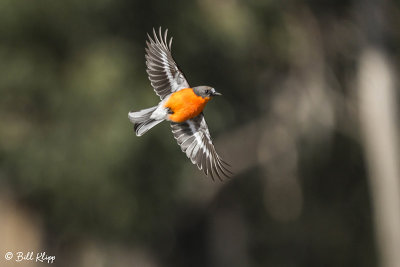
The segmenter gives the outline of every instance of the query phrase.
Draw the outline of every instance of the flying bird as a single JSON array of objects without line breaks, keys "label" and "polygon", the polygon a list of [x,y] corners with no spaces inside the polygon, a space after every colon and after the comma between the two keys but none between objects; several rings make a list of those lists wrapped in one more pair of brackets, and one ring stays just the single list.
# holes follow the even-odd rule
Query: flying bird
[{"label": "flying bird", "polygon": [[204,117],[203,110],[207,103],[215,96],[222,95],[213,88],[209,86],[201,86],[191,87],[188,83],[183,73],[174,60],[171,53],[172,37],[168,41],[167,36],[168,30],[163,34],[160,26],[158,36],[153,28],[153,39],[148,34],[146,53],[145,57],[148,77],[155,92],[159,96],[161,100],[158,105],[135,112],[129,112],[128,116],[130,120],[134,125],[134,129],[137,136],[141,136],[146,133],[150,129],[163,121],[169,121],[171,125],[173,135],[181,149],[194,164],[207,175],[211,176],[213,180],[217,177],[221,180],[225,177],[229,177],[233,174],[229,169],[229,164],[222,160],[216,151],[214,146]]}]

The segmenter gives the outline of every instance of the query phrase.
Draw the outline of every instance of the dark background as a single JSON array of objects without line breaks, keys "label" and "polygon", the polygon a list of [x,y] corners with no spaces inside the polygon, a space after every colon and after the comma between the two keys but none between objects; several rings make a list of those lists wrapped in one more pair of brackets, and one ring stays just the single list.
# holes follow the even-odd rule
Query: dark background
[{"label": "dark background", "polygon": [[[375,239],[371,194],[359,120],[357,81],[361,52],[369,46],[377,47],[389,57],[395,74],[400,54],[400,3],[387,1],[375,5],[373,1],[267,1],[221,0],[175,1],[89,0],[85,1],[1,0],[0,5],[0,230],[1,266],[45,266],[31,262],[16,263],[4,261],[5,251],[43,251],[56,256],[55,266],[378,266],[379,258]],[[179,149],[167,123],[160,124],[142,137],[136,137],[127,116],[127,112],[156,105],[159,99],[152,90],[145,71],[144,50],[146,34],[160,25],[174,37],[172,53],[191,85],[211,85],[224,95],[209,102],[204,112],[218,151],[232,166],[234,177],[223,182],[213,181],[197,169]]]}]

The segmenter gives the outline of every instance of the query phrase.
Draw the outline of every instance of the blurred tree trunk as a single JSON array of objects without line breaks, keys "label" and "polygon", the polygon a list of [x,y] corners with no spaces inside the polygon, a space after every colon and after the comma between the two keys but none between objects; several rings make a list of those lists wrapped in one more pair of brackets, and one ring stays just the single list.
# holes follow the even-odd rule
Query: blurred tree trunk
[{"label": "blurred tree trunk", "polygon": [[358,93],[360,118],[369,176],[370,189],[372,196],[372,203],[374,211],[374,219],[377,245],[380,261],[380,266],[387,267],[394,267],[399,266],[400,260],[400,180],[399,159],[396,108],[396,100],[392,66],[383,46],[384,34],[384,7],[385,1],[371,0],[360,0],[357,8],[366,41],[360,57],[358,79]]}]

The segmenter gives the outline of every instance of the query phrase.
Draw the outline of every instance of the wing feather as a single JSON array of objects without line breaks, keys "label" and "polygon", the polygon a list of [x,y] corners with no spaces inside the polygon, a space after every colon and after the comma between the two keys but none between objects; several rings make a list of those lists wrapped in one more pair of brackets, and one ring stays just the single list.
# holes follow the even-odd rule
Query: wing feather
[{"label": "wing feather", "polygon": [[203,114],[201,114],[194,118],[181,123],[171,123],[172,131],[175,138],[183,151],[192,162],[194,164],[207,175],[211,176],[214,181],[217,178],[221,180],[225,177],[229,178],[232,174],[232,172],[228,170],[227,164],[223,161],[217,153],[211,139],[211,137],[205,120]]},{"label": "wing feather", "polygon": [[153,39],[148,33],[148,41],[146,41],[147,48],[145,49],[146,53],[146,63],[148,76],[152,86],[159,97],[163,100],[167,95],[184,88],[188,88],[189,85],[186,79],[174,60],[171,53],[172,36],[168,42],[168,29],[163,34],[160,26],[158,34],[153,28]]}]

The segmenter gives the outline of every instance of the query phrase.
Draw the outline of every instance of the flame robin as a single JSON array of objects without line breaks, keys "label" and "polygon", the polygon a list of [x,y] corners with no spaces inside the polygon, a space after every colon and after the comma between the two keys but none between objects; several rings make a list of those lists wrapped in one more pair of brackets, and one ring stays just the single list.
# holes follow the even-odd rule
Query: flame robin
[{"label": "flame robin", "polygon": [[178,67],[171,54],[172,37],[167,43],[167,29],[163,35],[160,27],[158,36],[153,28],[154,40],[148,35],[146,54],[146,62],[148,77],[155,92],[161,99],[160,103],[156,106],[135,112],[129,112],[128,116],[134,127],[137,136],[141,136],[153,127],[165,120],[170,121],[173,134],[182,150],[193,163],[197,165],[200,170],[203,170],[206,175],[210,175],[212,178],[217,177],[222,181],[222,177],[228,177],[232,174],[228,168],[229,165],[220,158],[215,149],[203,114],[203,110],[208,101],[215,96],[221,96],[214,88],[207,86],[190,87],[182,72]]}]

